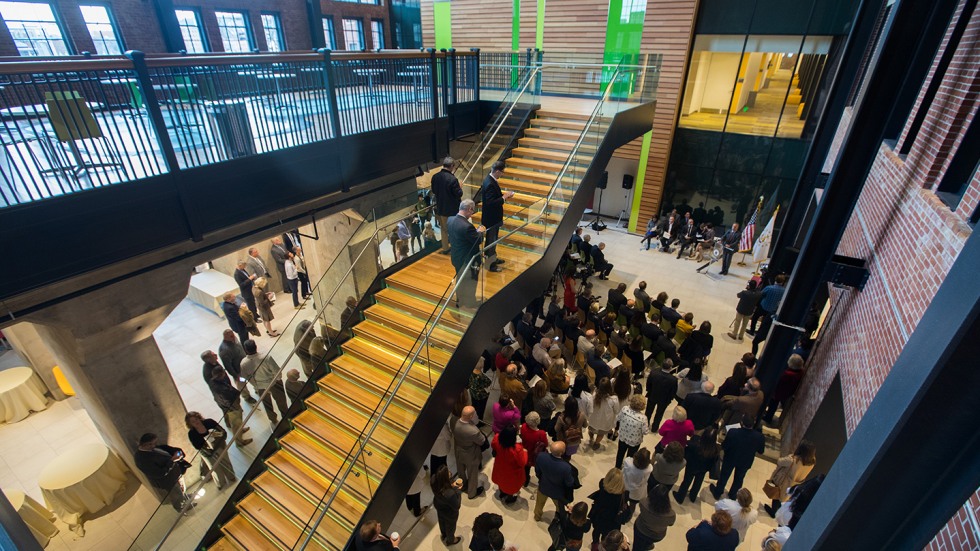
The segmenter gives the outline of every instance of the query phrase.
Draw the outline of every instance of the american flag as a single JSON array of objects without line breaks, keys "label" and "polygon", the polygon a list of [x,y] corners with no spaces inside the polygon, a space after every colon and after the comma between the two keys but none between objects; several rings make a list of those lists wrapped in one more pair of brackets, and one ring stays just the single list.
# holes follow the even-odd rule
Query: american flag
[{"label": "american flag", "polygon": [[756,221],[762,206],[762,202],[761,199],[756,209],[752,214],[749,220],[745,225],[741,233],[741,237],[739,245],[739,252],[751,252],[753,248],[753,242],[755,231]]}]

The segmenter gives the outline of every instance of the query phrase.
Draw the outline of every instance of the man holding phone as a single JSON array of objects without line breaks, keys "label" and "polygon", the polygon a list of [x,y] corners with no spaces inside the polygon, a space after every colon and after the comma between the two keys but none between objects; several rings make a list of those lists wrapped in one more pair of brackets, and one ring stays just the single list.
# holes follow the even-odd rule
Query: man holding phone
[{"label": "man holding phone", "polygon": [[172,507],[178,512],[182,512],[184,504],[187,499],[184,489],[183,476],[184,472],[189,465],[184,459],[184,453],[181,449],[158,443],[157,435],[153,433],[146,433],[141,436],[135,456],[135,462],[137,466],[144,474],[153,486],[165,492],[169,498]]}]

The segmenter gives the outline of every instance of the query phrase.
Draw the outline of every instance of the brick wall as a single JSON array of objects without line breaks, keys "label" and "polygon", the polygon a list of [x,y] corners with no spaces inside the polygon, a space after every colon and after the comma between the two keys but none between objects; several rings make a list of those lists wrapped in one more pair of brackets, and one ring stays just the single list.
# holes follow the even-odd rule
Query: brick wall
[{"label": "brick wall", "polygon": [[[957,210],[953,212],[933,193],[980,104],[978,70],[980,66],[980,15],[975,14],[956,50],[954,60],[946,73],[936,75],[935,66],[929,77],[944,79],[935,100],[925,106],[921,93],[915,109],[928,109],[928,116],[905,159],[883,143],[838,250],[839,254],[866,259],[871,274],[864,292],[831,289],[832,308],[796,400],[784,426],[784,448],[789,450],[802,438],[835,375],[840,375],[844,397],[845,417],[848,435],[852,434],[972,231],[967,222],[980,200],[980,170],[975,175]],[[980,527],[977,519],[980,506],[980,493],[975,493],[934,539],[928,548],[938,551],[980,548]],[[828,172],[845,140],[851,117],[848,111],[843,119],[824,170]]]},{"label": "brick wall", "polygon": [[365,47],[370,50],[379,47],[373,43],[371,32],[371,19],[383,20],[385,48],[392,48],[394,44],[391,35],[387,3],[385,6],[359,4],[329,0],[321,0],[321,9],[324,17],[333,17],[338,50],[344,50],[342,19],[347,18],[356,18],[361,20],[364,31]]}]

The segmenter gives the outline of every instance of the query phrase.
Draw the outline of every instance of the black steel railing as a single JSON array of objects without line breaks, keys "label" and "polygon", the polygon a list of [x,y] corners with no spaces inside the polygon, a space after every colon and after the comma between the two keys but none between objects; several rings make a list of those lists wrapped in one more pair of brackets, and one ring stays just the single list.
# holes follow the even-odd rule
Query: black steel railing
[{"label": "black steel railing", "polygon": [[323,50],[313,53],[218,55],[156,55],[128,52],[126,57],[78,57],[32,61],[16,60],[0,64],[0,208],[301,145],[447,116],[449,105],[479,99],[479,52],[395,52],[347,54]]}]

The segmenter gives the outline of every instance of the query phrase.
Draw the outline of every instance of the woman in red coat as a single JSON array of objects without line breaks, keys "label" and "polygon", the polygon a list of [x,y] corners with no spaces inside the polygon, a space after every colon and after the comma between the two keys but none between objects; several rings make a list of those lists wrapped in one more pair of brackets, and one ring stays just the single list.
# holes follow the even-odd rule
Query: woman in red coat
[{"label": "woman in red coat", "polygon": [[495,458],[491,476],[491,480],[499,486],[500,498],[505,504],[511,504],[517,501],[517,495],[523,486],[526,479],[525,469],[528,459],[528,453],[521,444],[517,443],[518,428],[512,426],[506,426],[499,433],[495,435],[491,444],[494,452]]}]

